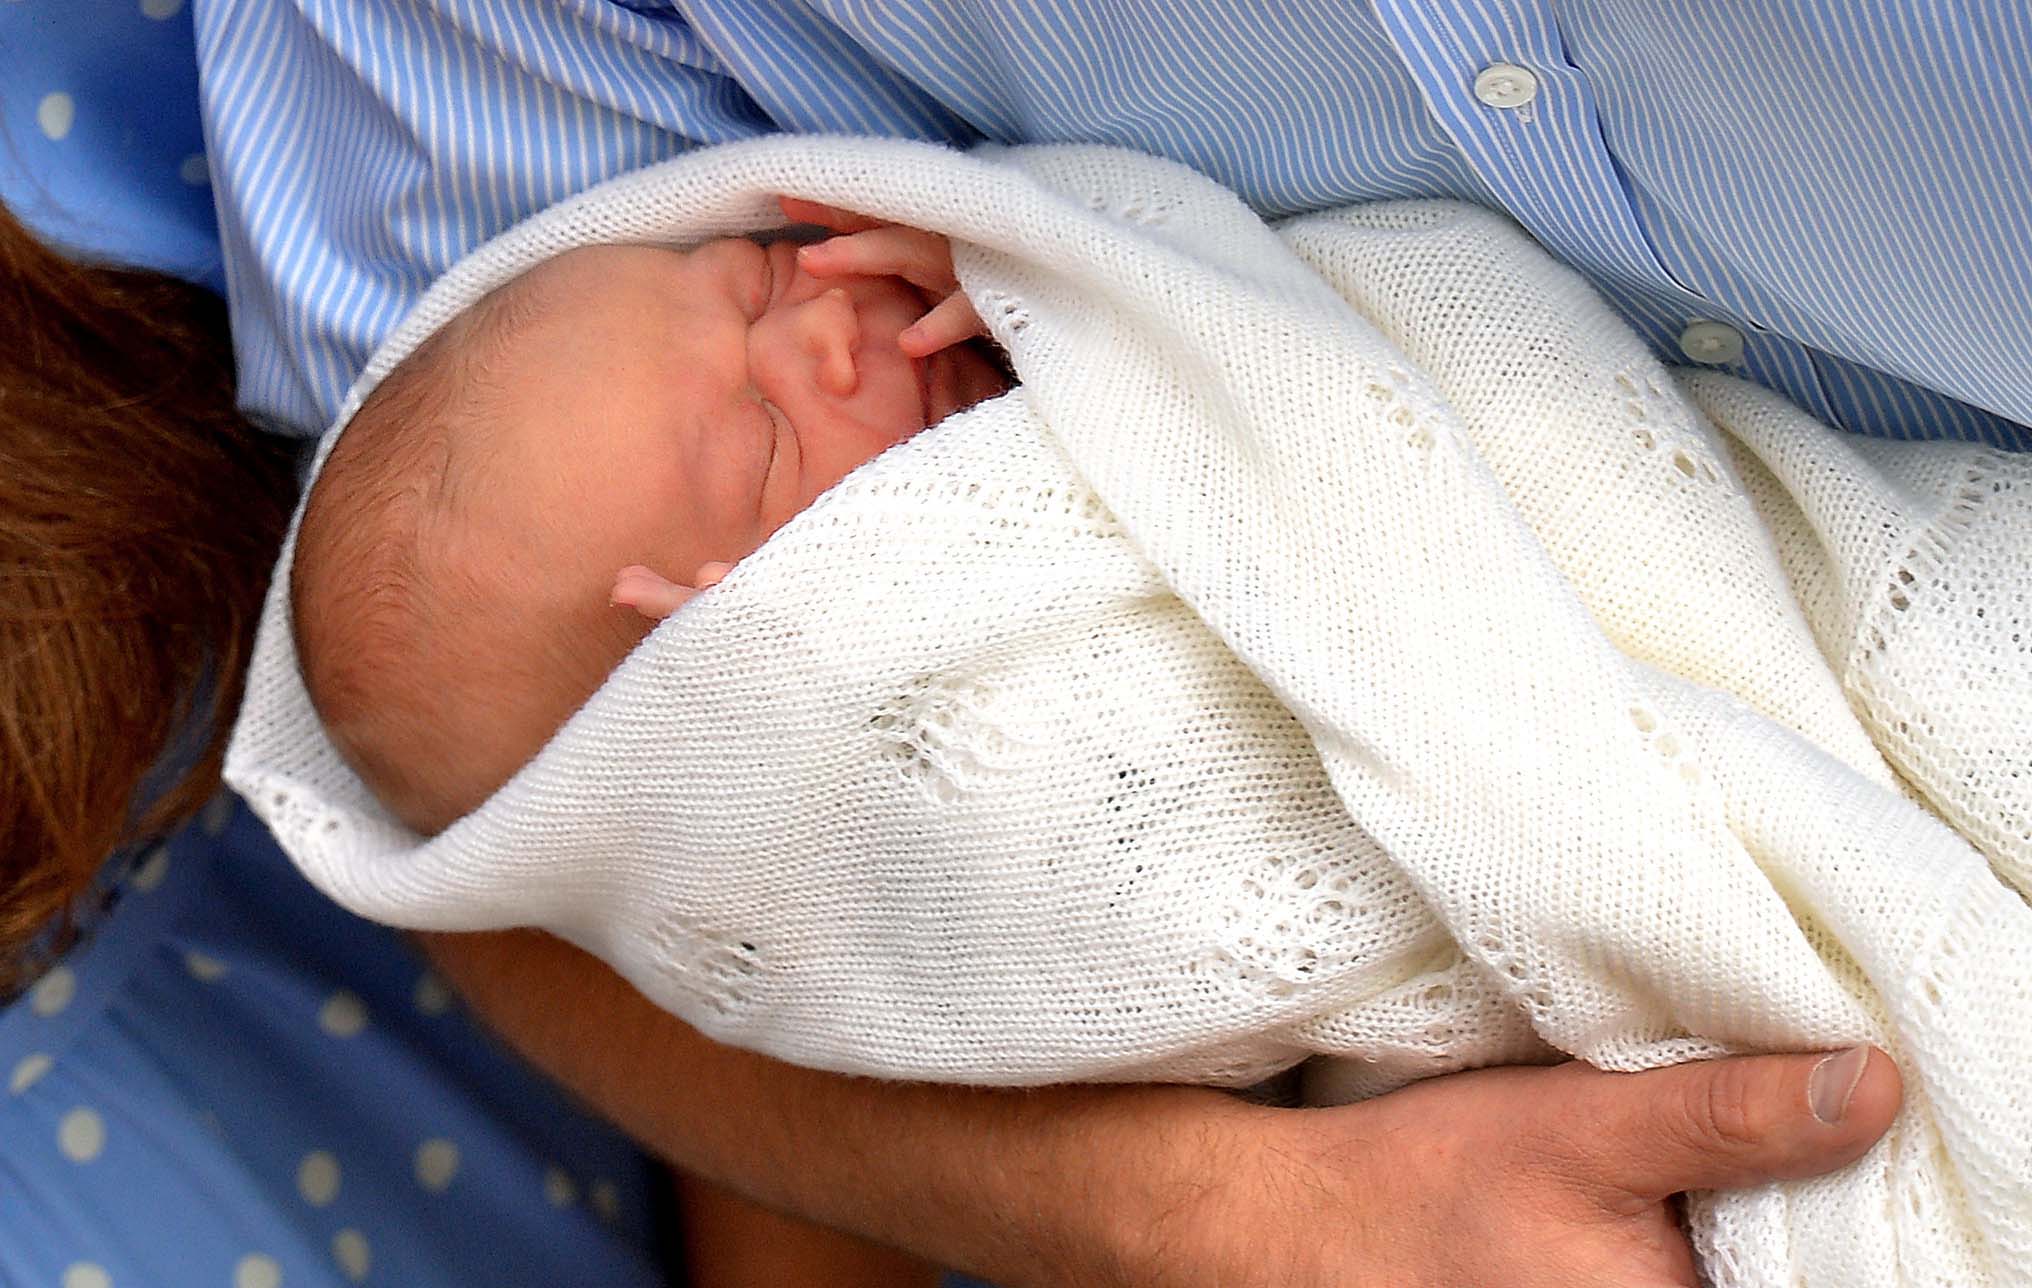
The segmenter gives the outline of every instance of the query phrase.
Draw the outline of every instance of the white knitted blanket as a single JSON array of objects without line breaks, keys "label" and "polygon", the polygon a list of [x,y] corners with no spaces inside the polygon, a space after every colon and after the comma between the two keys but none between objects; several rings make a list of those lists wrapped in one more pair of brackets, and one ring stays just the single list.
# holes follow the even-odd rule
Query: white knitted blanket
[{"label": "white knitted blanket", "polygon": [[714,1037],[824,1068],[940,1080],[1185,1079],[1236,1085],[1323,1053],[1315,1094],[1346,1099],[1460,1067],[1567,1052],[1621,1070],[1725,1052],[1883,1044],[1905,1071],[1908,1105],[1882,1145],[1838,1176],[1701,1198],[1693,1222],[1709,1274],[1724,1286],[2032,1283],[2032,729],[2032,468],[1982,448],[1859,442],[1725,376],[1669,374],[1585,286],[1495,215],[1440,202],[1363,207],[1268,228],[1229,194],[1178,166],[1102,149],[948,153],[897,143],[775,140],[700,153],[608,184],[516,228],[449,273],[371,364],[346,411],[418,342],[486,290],[571,245],[696,239],[769,227],[781,191],[951,234],[963,279],[1024,383],[865,466],[652,636],[517,779],[475,814],[425,843],[381,811],[326,742],[300,685],[287,618],[288,548],[272,589],[228,773],[314,882],[361,914],[419,929],[542,925],[609,960],[650,997]]}]

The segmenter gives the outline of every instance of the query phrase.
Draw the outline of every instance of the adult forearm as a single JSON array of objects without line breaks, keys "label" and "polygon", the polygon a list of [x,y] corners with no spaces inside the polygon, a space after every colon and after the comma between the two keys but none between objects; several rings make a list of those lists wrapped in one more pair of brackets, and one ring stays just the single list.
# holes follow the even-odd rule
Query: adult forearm
[{"label": "adult forearm", "polygon": [[[547,935],[519,933],[425,937],[426,950],[476,1009],[526,1055],[651,1150],[674,1164],[788,1212],[863,1235],[1011,1285],[1134,1280],[1126,1267],[1149,1239],[1150,1215],[1191,1203],[1177,1164],[1227,1111],[1225,1097],[1197,1090],[1085,1087],[995,1091],[884,1082],[806,1070],[712,1042],[649,1003],[603,964]],[[1208,1172],[1219,1149],[1206,1141]]]}]

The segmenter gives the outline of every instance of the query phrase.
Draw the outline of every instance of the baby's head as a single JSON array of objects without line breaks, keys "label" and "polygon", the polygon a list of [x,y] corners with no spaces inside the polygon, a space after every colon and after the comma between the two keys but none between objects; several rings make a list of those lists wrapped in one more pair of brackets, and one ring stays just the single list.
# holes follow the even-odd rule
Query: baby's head
[{"label": "baby's head", "polygon": [[292,580],[296,640],[306,686],[337,748],[390,809],[414,828],[432,834],[474,809],[526,762],[651,627],[642,615],[609,602],[618,569],[641,564],[677,584],[699,585],[701,568],[738,561],[852,469],[932,423],[1005,387],[992,362],[965,346],[911,359],[897,339],[933,302],[897,277],[814,277],[800,268],[796,245],[729,239],[682,251],[650,246],[596,246],[565,253],[506,285],[457,318],[389,375],[339,438],[316,481],[299,530]]}]

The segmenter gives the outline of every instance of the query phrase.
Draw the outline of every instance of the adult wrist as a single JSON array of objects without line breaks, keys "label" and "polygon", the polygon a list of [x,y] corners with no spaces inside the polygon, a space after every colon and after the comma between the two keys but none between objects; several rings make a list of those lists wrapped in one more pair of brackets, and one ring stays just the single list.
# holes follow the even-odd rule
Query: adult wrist
[{"label": "adult wrist", "polygon": [[[1039,1223],[1049,1261],[1044,1284],[1144,1288],[1247,1282],[1250,1234],[1234,1230],[1236,1212],[1261,1212],[1250,1200],[1260,1181],[1261,1133],[1272,1113],[1215,1090],[1182,1087],[1065,1088],[1084,1102],[1056,1114],[1057,1136],[1038,1142],[1057,1156],[1057,1175],[1037,1178],[1051,1205]],[[1231,1250],[1223,1239],[1239,1232]]]},{"label": "adult wrist", "polygon": [[1059,1087],[1017,1091],[872,1083],[842,1078],[840,1089],[860,1103],[849,1114],[867,1134],[870,1184],[841,1209],[839,1195],[805,1195],[812,1208],[831,1206],[830,1220],[1009,1288],[1148,1288],[1172,1280],[1166,1267],[1191,1264],[1192,1223],[1175,1220],[1208,1192],[1231,1137],[1222,1124],[1231,1105],[1227,1097],[1199,1089],[1160,1087]]}]

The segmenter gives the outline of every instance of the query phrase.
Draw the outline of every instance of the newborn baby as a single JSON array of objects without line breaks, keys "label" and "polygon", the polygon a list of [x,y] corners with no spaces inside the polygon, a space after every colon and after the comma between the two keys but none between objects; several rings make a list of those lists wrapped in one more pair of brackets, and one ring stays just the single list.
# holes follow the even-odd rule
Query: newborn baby
[{"label": "newborn baby", "polygon": [[1003,372],[969,341],[982,327],[956,284],[943,238],[788,199],[786,215],[843,234],[811,245],[726,238],[686,250],[644,245],[596,245],[560,255],[489,295],[411,356],[375,391],[324,467],[303,514],[293,575],[293,613],[307,685],[333,739],[363,780],[410,826],[432,835],[480,804],[538,750],[659,618],[717,579],[852,469],[948,415],[1004,390]]}]

